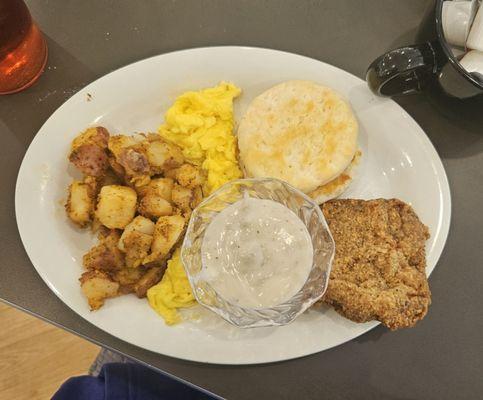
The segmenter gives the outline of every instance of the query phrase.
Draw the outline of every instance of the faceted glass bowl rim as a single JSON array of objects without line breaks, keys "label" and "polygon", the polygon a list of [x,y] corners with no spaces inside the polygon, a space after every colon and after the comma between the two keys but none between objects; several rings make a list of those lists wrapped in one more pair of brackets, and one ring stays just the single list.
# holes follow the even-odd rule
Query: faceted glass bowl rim
[{"label": "faceted glass bowl rim", "polygon": [[[181,249],[181,260],[195,298],[200,305],[214,312],[230,323],[241,328],[246,328],[258,326],[265,326],[284,325],[289,323],[306,310],[323,296],[328,286],[329,278],[335,253],[335,243],[327,223],[319,205],[311,198],[301,191],[288,183],[282,180],[274,178],[244,178],[230,181],[219,188],[199,204],[193,211],[191,215]],[[317,216],[317,224],[321,225],[327,236],[330,249],[327,263],[326,264],[326,273],[321,294],[307,301],[298,303],[299,310],[292,312],[290,317],[286,320],[282,322],[276,322],[263,315],[265,313],[281,313],[278,309],[288,305],[292,308],[296,308],[297,304],[291,305],[291,301],[301,292],[307,283],[300,289],[298,293],[286,302],[276,306],[267,308],[247,308],[236,305],[227,300],[212,288],[211,288],[218,298],[224,303],[229,304],[229,308],[221,308],[207,303],[200,299],[197,290],[197,283],[198,279],[194,278],[189,269],[188,252],[191,252],[192,241],[190,237],[190,233],[193,229],[194,222],[202,209],[208,204],[225,193],[229,187],[243,186],[248,187],[254,184],[268,186],[275,184],[285,188],[293,197],[298,197],[310,205],[312,212],[315,212]],[[231,313],[230,309],[233,309],[240,313],[250,315],[251,318],[258,315],[259,321],[248,324],[240,324],[235,322],[231,319],[225,316]],[[311,271],[315,268],[315,260],[316,254],[314,250],[313,263]]]}]

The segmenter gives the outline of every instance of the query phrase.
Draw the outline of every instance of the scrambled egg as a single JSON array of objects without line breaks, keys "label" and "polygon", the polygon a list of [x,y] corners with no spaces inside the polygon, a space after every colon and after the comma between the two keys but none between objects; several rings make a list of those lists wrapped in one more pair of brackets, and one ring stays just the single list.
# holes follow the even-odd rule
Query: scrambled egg
[{"label": "scrambled egg", "polygon": [[178,97],[173,105],[167,112],[165,116],[165,124],[159,127],[159,134],[167,140],[178,145],[182,148],[184,157],[190,162],[196,165],[201,165],[207,176],[203,189],[204,195],[208,195],[226,182],[243,177],[239,167],[237,157],[237,141],[233,133],[234,122],[233,109],[233,101],[242,91],[231,83],[221,83],[217,86],[199,91],[187,92]]},{"label": "scrambled egg", "polygon": [[180,256],[180,249],[178,248],[174,253],[172,257],[167,263],[167,268],[161,281],[156,285],[147,290],[147,297],[150,305],[158,314],[162,316],[168,325],[172,325],[182,321],[177,309],[182,308],[190,307],[196,304],[191,288],[182,264]]}]

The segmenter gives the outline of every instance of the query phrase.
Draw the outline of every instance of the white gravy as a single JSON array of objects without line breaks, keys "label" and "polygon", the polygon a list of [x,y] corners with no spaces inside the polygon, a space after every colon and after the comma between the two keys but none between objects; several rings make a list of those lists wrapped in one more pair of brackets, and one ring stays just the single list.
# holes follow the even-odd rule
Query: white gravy
[{"label": "white gravy", "polygon": [[307,279],[312,266],[313,250],[311,239],[305,224],[289,209],[276,201],[248,198],[244,198],[224,209],[214,218],[206,230],[202,244],[202,260],[204,277],[223,298],[239,306],[249,308],[269,308],[287,301],[299,291]]}]

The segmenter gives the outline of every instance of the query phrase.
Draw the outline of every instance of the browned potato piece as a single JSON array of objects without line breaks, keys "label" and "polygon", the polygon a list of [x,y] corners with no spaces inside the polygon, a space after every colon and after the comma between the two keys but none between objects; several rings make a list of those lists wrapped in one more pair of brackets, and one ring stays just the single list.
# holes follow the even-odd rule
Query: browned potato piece
[{"label": "browned potato piece", "polygon": [[142,268],[123,268],[115,273],[112,277],[114,281],[118,282],[120,285],[119,292],[123,294],[134,293],[134,286],[141,278],[145,272]]},{"label": "browned potato piece", "polygon": [[145,184],[147,185],[139,186],[135,186],[134,188],[139,198],[141,198],[148,193],[149,189],[149,184]]},{"label": "browned potato piece", "polygon": [[107,229],[108,231],[108,228],[104,227],[99,221],[97,218],[93,218],[91,225],[91,231],[92,233],[96,233],[102,231],[103,229]]},{"label": "browned potato piece", "polygon": [[181,165],[184,160],[181,149],[175,145],[161,140],[144,143],[145,152],[149,163],[154,173],[160,173],[167,170],[175,168]]},{"label": "browned potato piece", "polygon": [[144,151],[143,143],[147,142],[145,136],[141,135],[128,136],[124,135],[111,136],[107,147],[114,157],[109,160],[111,167],[115,170],[117,175],[122,176],[130,183],[136,186],[142,186],[149,183],[151,173],[148,161]]},{"label": "browned potato piece", "polygon": [[141,198],[149,193],[154,193],[171,203],[171,193],[173,186],[174,180],[170,178],[156,178],[150,180],[149,184],[139,187],[135,187],[136,192]]},{"label": "browned potato piece", "polygon": [[126,175],[125,169],[122,165],[118,163],[116,159],[113,155],[109,155],[108,160],[109,164],[111,168],[114,173],[121,181],[125,179]]},{"label": "browned potato piece", "polygon": [[140,266],[144,259],[148,254],[153,240],[153,236],[149,235],[137,231],[133,231],[126,235],[123,242],[125,250],[126,250],[125,255],[126,266],[129,268],[135,268]]},{"label": "browned potato piece", "polygon": [[98,177],[103,176],[109,165],[108,158],[106,150],[109,137],[109,133],[104,127],[97,127],[93,128],[90,128],[79,135],[73,140],[70,153],[68,158],[80,171],[86,175]]},{"label": "browned potato piece", "polygon": [[201,172],[198,168],[193,165],[189,164],[183,164],[182,166],[176,169],[176,179],[180,185],[188,188],[192,189],[198,186],[202,185],[204,180]]},{"label": "browned potato piece", "polygon": [[158,283],[161,279],[165,271],[165,267],[151,267],[134,286],[134,290],[137,296],[137,297],[141,298],[145,297],[148,289]]},{"label": "browned potato piece", "polygon": [[[178,207],[175,213],[181,213],[186,220],[189,220],[192,212],[202,200],[203,196],[201,187],[197,187],[191,190],[180,186],[173,192],[173,201]],[[188,191],[190,192],[188,197]]]},{"label": "browned potato piece", "polygon": [[111,168],[109,168],[106,172],[106,173],[99,181],[99,187],[107,186],[112,185],[123,185],[124,181],[123,179],[123,175],[119,175]]},{"label": "browned potato piece", "polygon": [[120,285],[109,277],[109,275],[101,271],[91,270],[83,273],[79,280],[81,285],[82,292],[86,297],[91,310],[98,310],[104,303],[105,299],[114,297],[118,295]]},{"label": "browned potato piece", "polygon": [[131,222],[134,217],[136,209],[137,195],[135,191],[130,187],[117,185],[109,185],[101,188],[96,211],[96,216],[102,224],[111,229],[123,229]]},{"label": "browned potato piece", "polygon": [[149,219],[142,216],[137,216],[125,229],[118,244],[118,248],[125,253],[126,266],[130,268],[135,268],[141,265],[142,261],[148,254],[152,243],[155,224]]},{"label": "browned potato piece", "polygon": [[109,271],[113,271],[118,270],[124,267],[124,254],[118,249],[118,245],[120,237],[119,233],[113,230],[106,236],[100,239],[100,243],[89,250],[90,251],[83,256],[83,264],[86,269],[91,269]]},{"label": "browned potato piece", "polygon": [[169,178],[175,180],[176,180],[177,168],[174,169],[166,170],[163,174],[165,178]]},{"label": "browned potato piece", "polygon": [[117,231],[114,230],[114,231],[104,226],[95,218],[94,219],[92,225],[93,233],[97,233],[97,237],[99,241],[101,241],[111,234],[113,234],[113,232],[117,234]]},{"label": "browned potato piece", "polygon": [[142,152],[132,148],[128,148],[126,149],[122,149],[117,160],[124,169],[130,183],[134,184],[136,186],[142,186],[148,184],[150,181],[151,170],[146,156]]},{"label": "browned potato piece", "polygon": [[173,215],[169,216],[160,217],[157,222],[155,228],[153,241],[151,247],[151,253],[143,261],[144,264],[157,261],[158,262],[163,260],[169,253],[172,248],[177,242],[182,235],[184,230],[185,220],[181,215]]},{"label": "browned potato piece", "polygon": [[88,183],[77,181],[75,181],[70,185],[68,199],[66,205],[66,210],[69,218],[75,223],[81,227],[84,227],[92,221],[92,217],[95,205],[95,194],[93,191],[92,186]]},{"label": "browned potato piece", "polygon": [[103,175],[109,166],[108,157],[104,149],[92,144],[86,144],[80,146],[71,152],[69,159],[83,174],[98,177],[104,176]]},{"label": "browned potato piece", "polygon": [[171,205],[168,201],[161,197],[153,193],[149,192],[142,198],[139,204],[138,208],[138,212],[142,215],[146,217],[155,219],[159,217],[173,214],[173,209]]},{"label": "browned potato piece", "polygon": [[143,134],[146,140],[146,141],[150,142],[161,141],[163,140],[159,134],[157,133],[145,133],[147,134]]},{"label": "browned potato piece", "polygon": [[126,226],[121,236],[118,247],[121,251],[125,251],[124,244],[124,240],[127,235],[134,231],[136,231],[148,235],[153,235],[155,227],[155,223],[149,219],[142,216],[136,216],[130,224]]},{"label": "browned potato piece", "polygon": [[169,178],[158,178],[151,180],[147,188],[170,203],[171,199],[171,194],[174,184],[173,179]]},{"label": "browned potato piece", "polygon": [[179,207],[182,211],[186,211],[190,209],[190,206],[193,199],[193,193],[191,189],[175,184],[172,191],[172,200],[175,205]]},{"label": "browned potato piece", "polygon": [[[83,182],[87,185],[88,185],[91,191],[93,197],[96,197],[99,191],[101,186],[102,186],[97,178],[92,176],[85,176]],[[105,177],[101,178],[104,179],[104,178]]]},{"label": "browned potato piece", "polygon": [[107,129],[99,126],[100,127],[92,127],[87,129],[76,137],[72,142],[71,150],[74,150],[83,145],[88,144],[92,144],[104,149],[107,148],[108,143],[110,135]]},{"label": "browned potato piece", "polygon": [[120,155],[122,150],[135,145],[139,142],[135,137],[131,136],[123,135],[116,135],[110,137],[108,143],[108,148],[117,160]]}]

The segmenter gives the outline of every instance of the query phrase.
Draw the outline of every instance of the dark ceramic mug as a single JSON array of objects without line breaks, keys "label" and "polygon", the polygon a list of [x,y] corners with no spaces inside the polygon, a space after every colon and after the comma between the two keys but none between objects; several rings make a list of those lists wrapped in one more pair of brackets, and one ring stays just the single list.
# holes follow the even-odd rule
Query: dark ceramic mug
[{"label": "dark ceramic mug", "polygon": [[464,69],[454,55],[449,45],[444,38],[442,23],[442,10],[444,0],[435,0],[421,26],[418,36],[420,44],[403,47],[390,51],[378,58],[369,66],[366,77],[369,86],[374,93],[383,96],[392,96],[412,93],[420,91],[429,86],[436,86],[448,95],[462,99],[468,98],[483,94],[483,83]]}]

